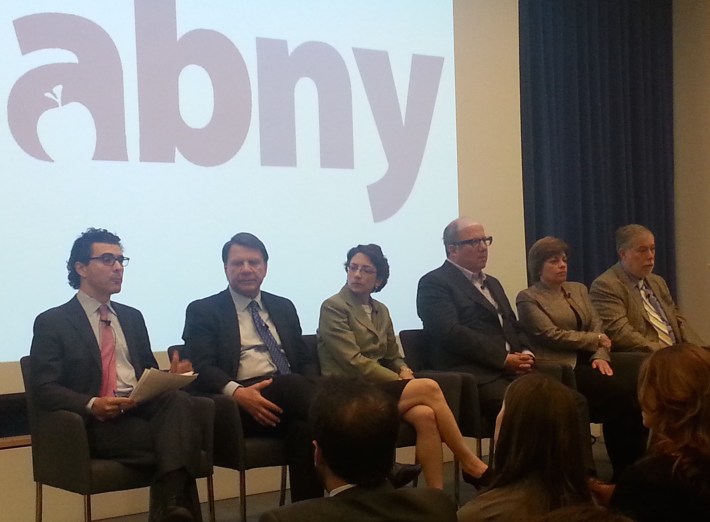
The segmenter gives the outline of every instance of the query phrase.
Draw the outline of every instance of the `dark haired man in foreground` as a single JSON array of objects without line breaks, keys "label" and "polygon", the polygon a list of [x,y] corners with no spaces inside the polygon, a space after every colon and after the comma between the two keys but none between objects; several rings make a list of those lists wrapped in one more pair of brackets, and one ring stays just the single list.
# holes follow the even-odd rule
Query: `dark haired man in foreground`
[{"label": "dark haired man in foreground", "polygon": [[287,521],[291,522],[360,521],[440,521],[456,521],[456,507],[442,491],[428,488],[403,489],[395,490],[386,479],[394,459],[399,422],[397,406],[393,399],[371,384],[362,381],[338,378],[331,378],[324,382],[321,390],[315,397],[310,414],[310,424],[315,452],[315,466],[330,497],[300,502],[265,513],[260,518],[261,522]]}]

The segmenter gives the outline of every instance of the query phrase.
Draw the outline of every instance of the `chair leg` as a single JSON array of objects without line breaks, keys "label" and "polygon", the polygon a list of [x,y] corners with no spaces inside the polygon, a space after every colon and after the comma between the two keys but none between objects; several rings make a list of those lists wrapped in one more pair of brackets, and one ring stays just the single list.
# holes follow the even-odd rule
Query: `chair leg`
[{"label": "chair leg", "polygon": [[42,494],[43,493],[42,486],[41,482],[36,482],[36,495],[35,510],[36,508],[35,522],[42,522],[42,505],[43,501]]},{"label": "chair leg", "polygon": [[243,469],[239,471],[240,477],[240,490],[239,494],[240,502],[240,518],[241,522],[246,522],[246,473]]},{"label": "chair leg", "polygon": [[83,495],[84,499],[84,518],[85,522],[92,522],[91,503],[91,496],[89,495]]},{"label": "chair leg", "polygon": [[488,463],[489,467],[493,467],[494,461],[494,456],[495,440],[494,435],[491,435],[489,439]]},{"label": "chair leg", "polygon": [[475,442],[476,440],[476,454],[479,459],[482,459],[482,440],[480,437],[476,437]]},{"label": "chair leg", "polygon": [[281,471],[281,480],[280,489],[279,506],[285,505],[286,490],[287,474],[288,466],[282,464]]},{"label": "chair leg", "polygon": [[[419,475],[416,475],[412,482],[412,487],[414,487],[414,488],[418,487]],[[419,463],[418,459],[415,454],[415,457],[414,464],[418,464]]]},{"label": "chair leg", "polygon": [[453,462],[454,466],[454,476],[453,478],[454,482],[454,499],[457,507],[461,505],[460,498],[460,464],[459,459],[455,457]]},{"label": "chair leg", "polygon": [[210,522],[216,522],[215,505],[214,490],[213,479],[213,475],[208,475],[207,478],[208,505],[209,509],[209,518]]}]

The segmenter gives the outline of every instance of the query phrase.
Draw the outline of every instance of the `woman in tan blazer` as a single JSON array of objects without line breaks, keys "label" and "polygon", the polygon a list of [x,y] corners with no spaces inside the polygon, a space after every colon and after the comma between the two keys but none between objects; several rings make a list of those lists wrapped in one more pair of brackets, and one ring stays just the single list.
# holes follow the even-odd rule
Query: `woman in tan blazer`
[{"label": "woman in tan blazer", "polygon": [[321,306],[318,334],[318,350],[322,374],[365,378],[369,381],[380,383],[383,389],[397,398],[400,416],[414,427],[417,433],[416,454],[428,486],[443,490],[443,465],[442,442],[446,443],[462,464],[464,480],[478,487],[485,486],[491,477],[487,465],[477,458],[464,441],[455,419],[437,383],[431,379],[415,378],[412,371],[404,362],[395,338],[393,324],[386,306],[372,298],[371,294],[382,289],[389,278],[389,265],[378,244],[357,245],[348,252],[345,267],[347,274],[346,285],[335,295],[326,300]]},{"label": "woman in tan blazer", "polygon": [[561,363],[573,368],[577,388],[588,400],[591,419],[602,423],[607,450],[614,471],[613,480],[627,467],[643,455],[645,451],[647,432],[642,425],[640,409],[636,396],[636,382],[640,366],[645,356],[637,353],[612,353],[612,342],[602,330],[602,324],[589,298],[587,289],[583,284],[567,281],[567,246],[562,240],[548,236],[537,241],[531,248],[528,255],[528,269],[533,285],[518,294],[516,301],[520,323],[535,344],[536,359]]}]

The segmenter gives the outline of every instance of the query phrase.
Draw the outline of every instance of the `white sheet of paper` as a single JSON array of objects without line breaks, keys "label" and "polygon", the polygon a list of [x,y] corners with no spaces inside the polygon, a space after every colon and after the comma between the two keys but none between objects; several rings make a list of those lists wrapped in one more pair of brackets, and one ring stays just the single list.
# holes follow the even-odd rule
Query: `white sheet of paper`
[{"label": "white sheet of paper", "polygon": [[128,397],[137,402],[144,402],[162,393],[179,389],[187,385],[196,379],[197,373],[191,372],[181,374],[165,372],[154,368],[149,368],[143,372],[136,386]]}]

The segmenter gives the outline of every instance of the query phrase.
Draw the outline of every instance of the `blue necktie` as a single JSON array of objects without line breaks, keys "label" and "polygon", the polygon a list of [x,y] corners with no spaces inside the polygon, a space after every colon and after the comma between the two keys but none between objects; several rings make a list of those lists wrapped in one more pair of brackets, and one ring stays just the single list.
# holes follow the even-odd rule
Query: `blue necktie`
[{"label": "blue necktie", "polygon": [[657,298],[646,281],[642,280],[639,285],[644,306],[650,321],[656,330],[660,341],[665,345],[669,346],[675,343],[675,336],[671,326],[661,305]]},{"label": "blue necktie", "polygon": [[252,300],[248,306],[250,310],[256,330],[267,349],[277,369],[279,374],[283,375],[290,374],[291,372],[289,363],[285,355],[281,350],[276,340],[259,314],[259,305],[256,301]]}]

